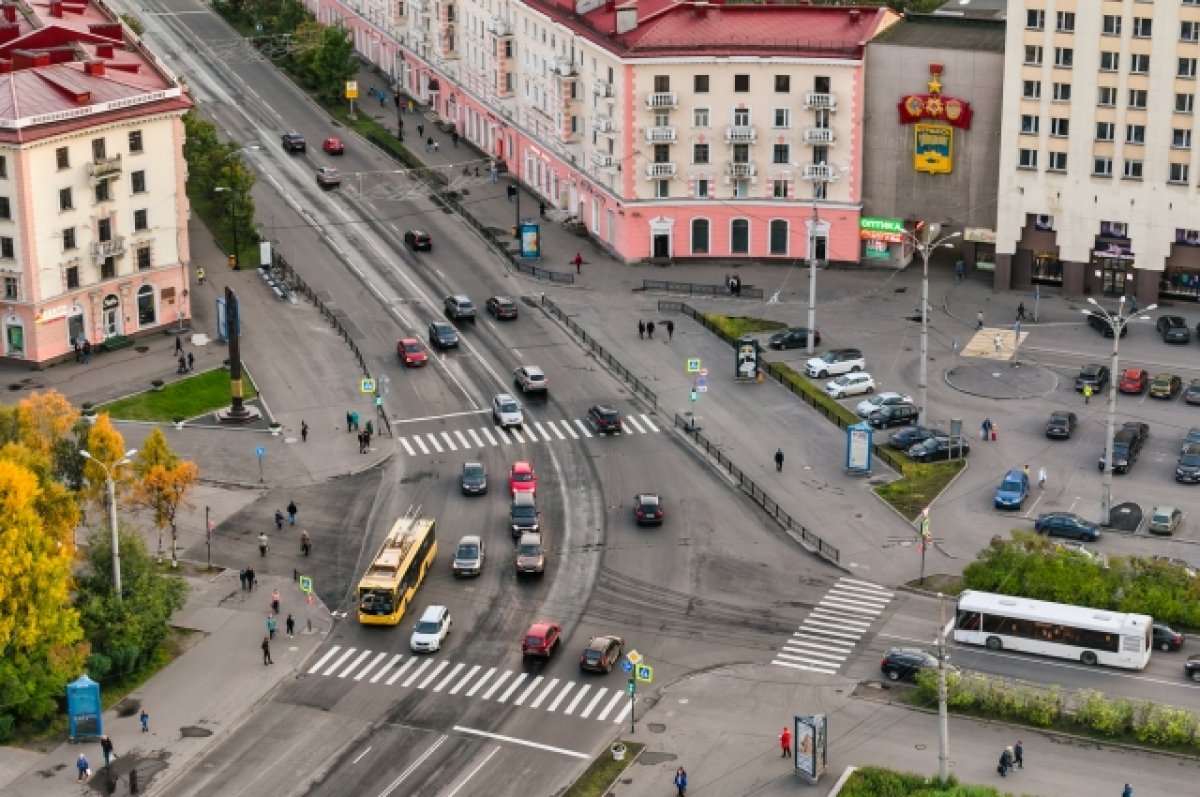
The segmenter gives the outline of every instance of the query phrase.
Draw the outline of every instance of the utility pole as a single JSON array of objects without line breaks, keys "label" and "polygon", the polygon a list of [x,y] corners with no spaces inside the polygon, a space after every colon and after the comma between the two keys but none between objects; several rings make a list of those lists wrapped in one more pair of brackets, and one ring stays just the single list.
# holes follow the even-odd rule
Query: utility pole
[{"label": "utility pole", "polygon": [[938,651],[938,703],[939,719],[938,723],[939,731],[939,781],[944,786],[948,779],[949,742],[946,671],[945,608],[944,594],[938,592],[940,607],[941,621],[938,627],[937,643]]},{"label": "utility pole", "polygon": [[211,551],[212,525],[210,521],[210,506],[205,506],[205,519],[207,558],[207,570],[211,571],[212,566]]}]

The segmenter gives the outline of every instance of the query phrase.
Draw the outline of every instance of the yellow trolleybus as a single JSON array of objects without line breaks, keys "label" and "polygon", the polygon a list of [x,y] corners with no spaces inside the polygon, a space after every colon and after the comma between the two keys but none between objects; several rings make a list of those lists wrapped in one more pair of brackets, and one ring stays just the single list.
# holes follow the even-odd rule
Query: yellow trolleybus
[{"label": "yellow trolleybus", "polygon": [[361,624],[397,626],[436,555],[435,520],[411,513],[396,521],[358,585],[358,617]]}]

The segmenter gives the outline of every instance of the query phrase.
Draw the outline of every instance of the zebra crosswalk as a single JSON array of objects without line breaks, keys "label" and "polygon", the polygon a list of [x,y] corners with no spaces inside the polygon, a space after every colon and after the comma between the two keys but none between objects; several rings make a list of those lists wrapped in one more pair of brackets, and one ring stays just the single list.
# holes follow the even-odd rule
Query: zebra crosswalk
[{"label": "zebra crosswalk", "polygon": [[868,631],[873,621],[879,616],[894,597],[894,593],[869,582],[842,577],[829,589],[777,654],[772,663],[779,666],[834,675],[849,656],[858,640]]},{"label": "zebra crosswalk", "polygon": [[307,674],[404,689],[413,689],[544,711],[574,718],[619,724],[627,718],[631,707],[624,690],[607,688],[596,684],[543,676],[482,665],[470,665],[429,656],[416,656],[372,651],[334,645],[307,670]]},{"label": "zebra crosswalk", "polygon": [[[462,430],[458,429],[438,432],[416,433],[397,437],[397,442],[409,456],[437,454],[462,450],[470,451],[487,447],[499,447],[527,443],[542,443],[593,438],[595,434],[589,425],[580,419],[528,421],[520,428],[503,428],[493,425]],[[648,414],[623,416],[622,430],[625,435],[658,433],[660,429]]]}]

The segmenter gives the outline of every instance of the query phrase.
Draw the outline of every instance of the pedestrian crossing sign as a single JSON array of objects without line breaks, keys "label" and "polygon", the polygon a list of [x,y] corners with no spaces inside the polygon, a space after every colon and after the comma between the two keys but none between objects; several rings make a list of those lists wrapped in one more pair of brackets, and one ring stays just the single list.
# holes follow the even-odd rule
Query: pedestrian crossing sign
[{"label": "pedestrian crossing sign", "polygon": [[635,668],[635,676],[638,681],[648,683],[652,681],[653,671],[652,667],[645,665],[640,665]]},{"label": "pedestrian crossing sign", "polygon": [[310,576],[301,575],[299,578],[299,586],[302,592],[309,595],[312,591],[312,580]]},{"label": "pedestrian crossing sign", "polygon": [[376,388],[375,380],[370,378],[364,378],[360,380],[360,392],[365,393],[374,393]]},{"label": "pedestrian crossing sign", "polygon": [[687,373],[699,373],[701,369],[701,358],[688,358],[686,367]]}]

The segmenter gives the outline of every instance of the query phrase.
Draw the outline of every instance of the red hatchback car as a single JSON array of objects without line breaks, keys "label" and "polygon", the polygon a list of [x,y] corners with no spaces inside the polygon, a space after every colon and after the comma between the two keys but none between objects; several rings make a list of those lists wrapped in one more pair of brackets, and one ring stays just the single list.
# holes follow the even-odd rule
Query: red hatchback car
[{"label": "red hatchback car", "polygon": [[1142,394],[1146,392],[1149,386],[1150,378],[1147,371],[1138,369],[1126,369],[1121,375],[1118,386],[1119,392],[1127,394]]},{"label": "red hatchback car", "polygon": [[344,145],[341,139],[337,137],[329,137],[323,141],[323,149],[327,155],[344,155]]},{"label": "red hatchback car", "polygon": [[398,356],[406,367],[418,367],[426,365],[428,360],[426,350],[419,340],[412,338],[399,340],[396,347]]},{"label": "red hatchback car", "polygon": [[526,657],[542,657],[547,658],[551,656],[560,640],[562,629],[561,624],[554,622],[535,622],[530,626],[522,640],[522,655]]},{"label": "red hatchback car", "polygon": [[509,481],[510,493],[527,492],[536,495],[537,487],[537,476],[531,464],[525,461],[517,461],[511,466]]}]

